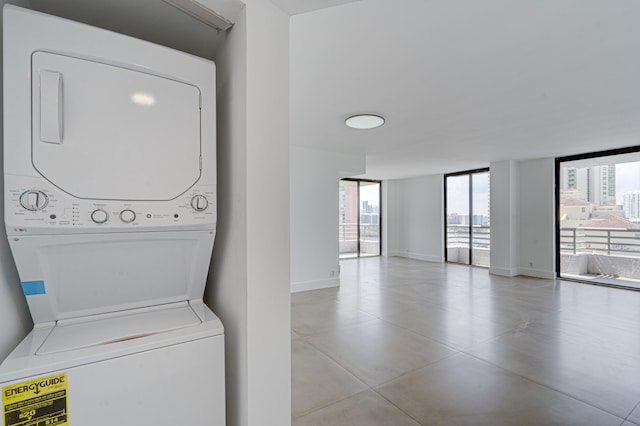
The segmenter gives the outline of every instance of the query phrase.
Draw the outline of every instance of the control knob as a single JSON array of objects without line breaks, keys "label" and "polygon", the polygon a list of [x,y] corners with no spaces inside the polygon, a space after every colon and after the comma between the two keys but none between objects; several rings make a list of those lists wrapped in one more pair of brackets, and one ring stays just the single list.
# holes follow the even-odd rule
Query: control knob
[{"label": "control knob", "polygon": [[43,192],[38,190],[29,190],[22,193],[19,198],[19,201],[22,207],[26,209],[26,210],[35,211],[43,210],[48,204],[49,199],[47,195]]},{"label": "control knob", "polygon": [[91,218],[93,222],[100,224],[105,223],[108,219],[108,214],[105,210],[101,209],[95,209],[91,214]]},{"label": "control knob", "polygon": [[129,223],[133,222],[136,218],[136,215],[134,211],[130,209],[125,209],[120,212],[120,217],[121,221],[125,223]]},{"label": "control knob", "polygon": [[208,206],[208,202],[207,198],[203,195],[195,195],[191,200],[191,205],[193,209],[200,212],[206,210]]}]

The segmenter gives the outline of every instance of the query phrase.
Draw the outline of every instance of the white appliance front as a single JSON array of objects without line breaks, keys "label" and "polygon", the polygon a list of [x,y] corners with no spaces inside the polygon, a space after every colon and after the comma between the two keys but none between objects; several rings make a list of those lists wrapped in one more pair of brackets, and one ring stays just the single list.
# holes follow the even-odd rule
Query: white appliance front
[{"label": "white appliance front", "polygon": [[[203,368],[203,366],[224,366],[224,337],[222,323],[201,301],[185,304],[174,304],[163,309],[145,308],[132,313],[108,315],[58,324],[38,325],[0,366],[0,384],[3,394],[3,407],[1,424],[5,426],[58,425],[79,425],[108,426],[120,424],[159,425],[181,424],[198,425],[225,425],[224,368]],[[136,331],[145,330],[145,335],[127,336],[132,329]],[[172,328],[177,319],[183,327]],[[125,327],[123,322],[133,322],[133,326]]]},{"label": "white appliance front", "polygon": [[35,326],[33,330],[0,366],[3,426],[42,424],[53,425],[172,424],[224,424],[224,330],[218,318],[201,302],[216,231],[215,67],[212,62],[140,40],[6,4],[3,11],[5,228]]},{"label": "white appliance front", "polygon": [[185,301],[202,299],[213,245],[214,231],[170,231],[165,232],[154,232],[23,236],[10,238],[10,245],[21,279],[23,289],[35,324],[41,323]]},{"label": "white appliance front", "polygon": [[200,90],[196,86],[168,78],[97,61],[39,51],[32,54],[32,158],[34,167],[44,178],[63,191],[77,198],[111,200],[171,200],[188,190],[199,180],[200,173]]}]

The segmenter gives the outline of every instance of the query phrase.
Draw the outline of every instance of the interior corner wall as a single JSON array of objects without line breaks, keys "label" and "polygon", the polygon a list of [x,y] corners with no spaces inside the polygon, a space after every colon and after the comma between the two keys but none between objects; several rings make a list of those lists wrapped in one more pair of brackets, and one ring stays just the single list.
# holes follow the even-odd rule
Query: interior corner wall
[{"label": "interior corner wall", "polygon": [[248,425],[248,332],[247,289],[247,195],[246,187],[247,175],[246,153],[247,149],[246,135],[247,73],[247,33],[246,10],[242,10],[237,18],[235,24],[219,47],[215,58],[217,79],[217,231],[205,295],[205,301],[220,318],[225,328],[226,397],[227,425]]},{"label": "interior corner wall", "polygon": [[555,158],[546,158],[519,162],[520,176],[519,191],[520,195],[519,258],[519,273],[523,275],[549,279],[555,278]]},{"label": "interior corner wall", "polygon": [[248,382],[248,425],[288,425],[291,421],[291,331],[290,280],[290,218],[289,69],[289,25],[290,17],[269,0],[246,0],[247,22],[247,180],[246,184],[247,216],[247,246]]},{"label": "interior corner wall", "polygon": [[492,162],[490,166],[490,199],[491,237],[490,266],[489,270],[491,274],[506,276],[514,276],[519,274],[519,259],[518,255],[519,247],[519,174],[519,163],[514,160]]},{"label": "interior corner wall", "polygon": [[291,291],[293,292],[339,286],[339,248],[338,235],[339,219],[338,215],[339,209],[338,191],[340,178],[362,174],[365,170],[365,156],[347,155],[296,146],[292,146],[290,160],[291,174],[290,178],[291,204]]},{"label": "interior corner wall", "polygon": [[290,292],[289,157],[289,17],[268,0],[249,0],[219,49],[216,59],[218,70],[218,227],[212,264],[207,285],[206,301],[220,317],[225,327],[227,395],[227,425],[286,425],[291,423]]},{"label": "interior corner wall", "polygon": [[[1,326],[0,339],[0,363],[9,354],[26,335],[32,329],[33,325],[25,298],[22,292],[18,275],[8,243],[4,222],[4,197],[0,197],[0,221],[1,225],[0,240],[0,322]],[[29,1],[12,1],[0,0],[0,8],[7,3],[29,8]],[[2,35],[0,30],[0,75],[2,72]],[[3,172],[0,176],[0,186],[4,188]],[[0,150],[0,164],[2,164],[2,150]],[[0,9],[0,27],[2,20],[2,13]],[[0,117],[2,114],[2,107],[0,102]],[[0,86],[0,97],[2,97],[2,90]]]},{"label": "interior corner wall", "polygon": [[444,186],[443,175],[431,175],[414,178],[388,181],[387,200],[388,256],[397,256],[426,261],[439,262],[444,262],[444,212],[443,202]]}]

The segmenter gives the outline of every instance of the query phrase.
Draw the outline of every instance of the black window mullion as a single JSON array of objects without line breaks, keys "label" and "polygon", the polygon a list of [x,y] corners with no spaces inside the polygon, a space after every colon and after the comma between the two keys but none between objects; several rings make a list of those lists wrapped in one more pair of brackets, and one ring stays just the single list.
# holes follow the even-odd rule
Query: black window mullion
[{"label": "black window mullion", "polygon": [[359,180],[357,183],[357,257],[359,258],[361,255],[361,212],[360,197],[361,183]]},{"label": "black window mullion", "polygon": [[468,264],[471,265],[473,264],[472,258],[473,254],[472,252],[473,242],[473,231],[472,227],[473,219],[473,178],[472,180],[473,173],[470,172],[468,176],[469,178],[469,183],[468,188],[469,186],[469,252],[468,256],[469,260]]}]

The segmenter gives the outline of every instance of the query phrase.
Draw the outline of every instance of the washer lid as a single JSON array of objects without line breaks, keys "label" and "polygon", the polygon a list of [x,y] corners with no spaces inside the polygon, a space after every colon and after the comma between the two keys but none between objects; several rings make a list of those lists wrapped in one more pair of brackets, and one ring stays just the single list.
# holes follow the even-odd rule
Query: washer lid
[{"label": "washer lid", "polygon": [[183,193],[196,183],[200,176],[200,92],[197,87],[163,77],[104,63],[44,52],[35,52],[32,56],[32,163],[42,176],[64,191],[78,198],[124,200],[170,200]]},{"label": "washer lid", "polygon": [[33,320],[36,324],[77,318],[198,299],[202,299],[212,252],[214,235],[213,231],[168,231],[164,232],[146,232],[24,236],[10,240],[13,256],[22,281],[22,285]]},{"label": "washer lid", "polygon": [[135,310],[130,312],[96,316],[58,322],[40,348],[36,351],[36,355],[45,355],[93,346],[102,345],[140,338],[196,325],[202,322],[186,302],[176,304]]}]

